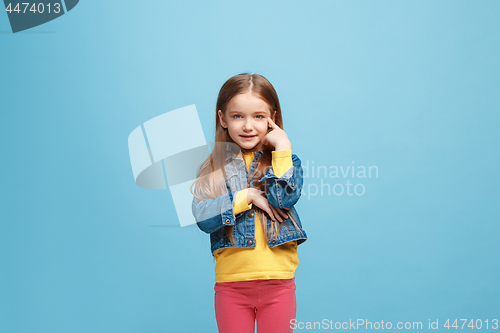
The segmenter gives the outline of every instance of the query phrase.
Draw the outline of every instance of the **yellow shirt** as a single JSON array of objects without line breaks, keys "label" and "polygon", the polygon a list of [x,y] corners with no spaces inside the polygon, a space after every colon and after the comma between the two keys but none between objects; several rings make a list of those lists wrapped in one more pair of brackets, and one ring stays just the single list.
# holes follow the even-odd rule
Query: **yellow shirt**
[{"label": "yellow shirt", "polygon": [[[294,277],[294,274],[299,262],[297,255],[297,242],[293,241],[271,248],[268,245],[265,241],[265,232],[257,213],[255,213],[255,237],[256,243],[255,248],[243,248],[231,247],[220,249],[214,252],[214,256],[217,261],[215,268],[215,282],[228,282],[249,280],[270,279],[290,279]],[[272,151],[272,164],[273,170],[277,177],[281,177],[287,170],[293,166],[291,150],[281,151]],[[252,208],[252,204],[247,204],[247,189],[237,192],[234,202],[233,207],[235,215],[241,212]],[[250,164],[253,157],[253,152],[242,154],[248,171],[250,168]]]}]

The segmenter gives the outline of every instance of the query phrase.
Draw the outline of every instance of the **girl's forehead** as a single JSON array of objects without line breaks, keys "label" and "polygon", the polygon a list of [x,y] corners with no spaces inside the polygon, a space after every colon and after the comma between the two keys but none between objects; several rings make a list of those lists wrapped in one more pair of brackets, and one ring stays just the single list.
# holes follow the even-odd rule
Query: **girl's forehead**
[{"label": "girl's forehead", "polygon": [[271,109],[267,102],[255,95],[251,93],[246,93],[244,94],[239,94],[232,98],[229,102],[227,106],[228,112],[234,111],[245,112],[252,112],[261,111],[270,113]]}]

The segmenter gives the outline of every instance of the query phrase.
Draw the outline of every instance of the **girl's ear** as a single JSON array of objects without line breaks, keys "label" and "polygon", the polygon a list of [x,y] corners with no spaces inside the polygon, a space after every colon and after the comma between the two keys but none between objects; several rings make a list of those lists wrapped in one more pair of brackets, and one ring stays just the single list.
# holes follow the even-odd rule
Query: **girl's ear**
[{"label": "girl's ear", "polygon": [[224,116],[221,110],[218,110],[218,114],[220,122],[222,126],[222,127],[227,128],[227,125],[225,121],[224,120]]}]

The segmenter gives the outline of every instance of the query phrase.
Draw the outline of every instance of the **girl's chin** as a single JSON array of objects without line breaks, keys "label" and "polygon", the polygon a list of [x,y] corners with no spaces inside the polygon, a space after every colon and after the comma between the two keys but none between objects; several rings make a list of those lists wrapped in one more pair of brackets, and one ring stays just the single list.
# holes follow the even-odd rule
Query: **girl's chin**
[{"label": "girl's chin", "polygon": [[254,144],[250,144],[248,143],[242,142],[240,145],[241,148],[249,150],[250,149],[252,149],[256,147],[258,145]]},{"label": "girl's chin", "polygon": [[240,147],[245,150],[250,151],[257,151],[262,149],[262,145],[260,144],[246,143],[244,142],[240,144]]}]

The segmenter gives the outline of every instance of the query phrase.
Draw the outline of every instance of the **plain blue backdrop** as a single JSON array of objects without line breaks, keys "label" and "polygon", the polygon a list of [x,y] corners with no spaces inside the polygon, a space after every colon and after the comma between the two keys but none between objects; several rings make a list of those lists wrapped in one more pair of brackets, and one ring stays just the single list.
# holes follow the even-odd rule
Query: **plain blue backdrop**
[{"label": "plain blue backdrop", "polygon": [[[235,1],[84,1],[61,18],[13,35],[6,13],[0,13],[0,113],[1,117],[0,238],[0,332],[217,332],[214,310],[214,262],[211,257],[209,236],[194,226],[180,228],[169,190],[146,190],[135,185],[126,142],[130,131],[153,117],[190,104],[197,107],[207,142],[214,139],[215,103],[220,86],[231,76],[243,72],[260,73],[269,79],[279,93],[286,133],[303,164],[336,168],[377,166],[378,176],[364,177],[305,177],[304,194],[296,206],[309,239],[298,248],[300,262],[296,272],[297,320],[347,322],[362,319],[374,322],[422,322],[425,331],[429,321],[439,320],[439,331],[447,319],[475,319],[487,320],[500,319],[499,175],[500,2],[496,1]],[[320,185],[336,186],[337,193],[347,182],[364,185],[362,195],[320,193]]]}]

